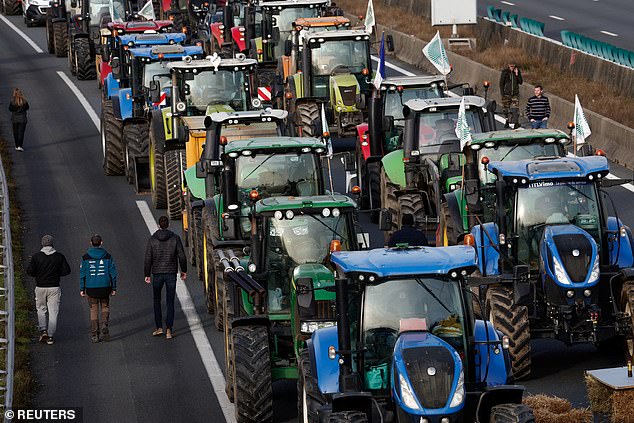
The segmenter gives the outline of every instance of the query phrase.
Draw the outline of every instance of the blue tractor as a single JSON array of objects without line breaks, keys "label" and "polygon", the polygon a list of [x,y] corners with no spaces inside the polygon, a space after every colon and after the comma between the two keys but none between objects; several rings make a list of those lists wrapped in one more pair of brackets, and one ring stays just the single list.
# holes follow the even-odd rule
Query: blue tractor
[{"label": "blue tractor", "polygon": [[[467,422],[534,422],[532,410],[521,402],[524,388],[513,384],[505,338],[489,323],[474,318],[472,293],[467,288],[468,277],[476,268],[475,252],[471,247],[411,248],[404,247],[332,253],[330,260],[335,269],[337,326],[315,330],[299,359],[298,400],[299,421],[304,422],[379,422],[444,423]],[[320,281],[298,280],[298,302],[300,315],[315,306],[311,293]]]},{"label": "blue tractor", "polygon": [[478,223],[472,227],[466,242],[476,247],[480,277],[471,279],[485,304],[485,316],[500,331],[509,337],[514,376],[519,379],[529,376],[531,367],[530,338],[556,338],[568,344],[589,342],[598,345],[625,335],[632,355],[632,306],[634,299],[633,239],[631,231],[619,218],[608,214],[609,195],[603,188],[623,184],[624,180],[606,179],[609,173],[608,162],[604,156],[585,157],[545,157],[531,160],[490,162],[484,156],[481,161],[492,175],[492,182],[466,192],[467,210]]}]

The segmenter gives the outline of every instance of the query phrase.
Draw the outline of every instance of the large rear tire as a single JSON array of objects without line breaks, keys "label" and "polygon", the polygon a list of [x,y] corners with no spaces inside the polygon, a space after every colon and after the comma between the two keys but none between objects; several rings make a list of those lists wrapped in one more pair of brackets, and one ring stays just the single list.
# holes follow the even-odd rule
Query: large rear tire
[{"label": "large rear tire", "polygon": [[457,245],[457,241],[454,228],[454,222],[450,213],[448,205],[445,201],[441,206],[440,214],[439,219],[439,240],[438,238],[436,246],[444,246]]},{"label": "large rear tire", "polygon": [[302,103],[296,106],[296,133],[299,137],[300,133],[302,137],[319,137],[320,135],[317,123],[320,118],[319,108],[316,103]]},{"label": "large rear tire", "polygon": [[147,157],[149,148],[149,126],[145,123],[133,123],[124,126],[123,131],[124,156],[125,174],[129,183],[134,185],[136,177],[135,159],[139,157]]},{"label": "large rear tire", "polygon": [[531,368],[530,328],[527,307],[515,305],[513,301],[513,293],[511,289],[502,287],[491,287],[487,289],[485,306],[489,319],[497,329],[509,338],[509,353],[511,360],[513,375],[516,380],[526,379],[530,376]]},{"label": "large rear tire", "polygon": [[366,414],[362,412],[356,411],[346,411],[344,412],[337,412],[330,415],[328,419],[328,423],[368,423],[368,418]]},{"label": "large rear tire", "polygon": [[54,46],[54,52],[56,57],[66,57],[68,54],[68,30],[67,25],[65,21],[58,22],[52,23],[53,28]]},{"label": "large rear tire", "polygon": [[232,330],[233,350],[235,368],[234,399],[237,423],[267,423],[273,421],[273,400],[271,366],[268,331],[265,326],[238,326]]},{"label": "large rear tire", "polygon": [[3,0],[4,7],[4,11],[5,15],[17,15],[22,14],[22,5],[20,1],[18,0]]},{"label": "large rear tire", "polygon": [[89,39],[87,38],[77,38],[75,42],[76,70],[78,80],[89,80],[96,79],[96,71],[94,55],[93,55]]},{"label": "large rear tire", "polygon": [[182,217],[183,204],[182,185],[182,179],[186,164],[185,150],[167,150],[164,155],[165,165],[166,188],[167,208],[168,217],[172,220],[180,220]]},{"label": "large rear tire", "polygon": [[53,54],[55,52],[54,33],[52,18],[50,15],[47,15],[46,22],[46,32],[47,50],[49,54]]},{"label": "large rear tire", "polygon": [[[212,239],[210,233],[209,226],[206,223],[203,240],[203,280],[202,278],[205,297],[205,302],[208,314],[214,314],[215,310],[215,292],[214,288],[215,278],[215,262],[214,251],[212,247]],[[206,221],[204,215],[207,214],[203,212],[203,225]]]},{"label": "large rear tire", "polygon": [[203,248],[203,234],[204,232],[202,226],[202,208],[194,208],[192,211],[192,223],[190,227],[193,243],[193,253],[195,257],[195,261],[197,268],[197,275],[199,280],[203,280],[203,273],[204,269],[202,252]]},{"label": "large rear tire", "polygon": [[500,404],[499,405],[492,407],[489,423],[535,423],[535,418],[531,409],[526,404]]},{"label": "large rear tire", "polygon": [[297,383],[298,403],[298,421],[302,423],[318,423],[317,412],[319,407],[326,403],[326,400],[319,390],[316,379],[312,373],[312,367],[310,361],[308,350],[305,349],[300,352],[300,356],[298,362],[298,378]]},{"label": "large rear tire", "polygon": [[[390,182],[384,168],[381,168],[380,173],[380,179],[381,195],[380,197],[381,207],[387,209],[391,211],[393,218],[393,222],[395,216],[398,216],[399,208],[398,200],[396,196],[396,192],[399,188],[395,183]],[[392,229],[395,230],[396,226]]]},{"label": "large rear tire", "polygon": [[154,132],[154,125],[150,125],[150,135],[149,139],[150,143],[149,151],[150,157],[150,173],[152,202],[155,209],[165,209],[167,206],[167,191],[165,177],[165,167],[163,150],[159,144],[165,142],[161,137],[159,140],[159,135]]},{"label": "large rear tire", "polygon": [[103,157],[103,162],[102,162],[104,173],[109,176],[124,175],[124,169],[123,147],[122,134],[122,122],[114,116],[112,101],[107,100],[102,103],[101,128],[101,134]]}]

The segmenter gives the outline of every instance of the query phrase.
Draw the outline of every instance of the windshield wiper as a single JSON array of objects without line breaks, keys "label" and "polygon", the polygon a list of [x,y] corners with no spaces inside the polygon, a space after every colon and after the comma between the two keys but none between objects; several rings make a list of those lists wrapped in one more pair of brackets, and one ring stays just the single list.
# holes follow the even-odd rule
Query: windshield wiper
[{"label": "windshield wiper", "polygon": [[244,178],[243,177],[243,181],[245,181],[255,172],[271,158],[274,156],[274,153],[268,156],[257,166]]},{"label": "windshield wiper", "polygon": [[[319,218],[312,214],[308,214],[310,216],[322,225],[328,229],[335,235],[339,237],[343,242],[347,242],[347,238],[338,233],[337,231],[319,219]],[[339,222],[341,218],[341,216],[339,216],[336,221],[335,228],[337,227]]]},{"label": "windshield wiper", "polygon": [[451,314],[453,314],[453,313],[431,290],[427,287],[421,279],[415,277],[415,281],[427,291],[444,309]]},{"label": "windshield wiper", "polygon": [[586,198],[594,203],[594,200],[586,194],[584,193],[580,190],[569,183],[564,183],[570,188],[571,188]]},{"label": "windshield wiper", "polygon": [[514,150],[520,146],[520,144],[516,144],[498,161],[504,161]]}]

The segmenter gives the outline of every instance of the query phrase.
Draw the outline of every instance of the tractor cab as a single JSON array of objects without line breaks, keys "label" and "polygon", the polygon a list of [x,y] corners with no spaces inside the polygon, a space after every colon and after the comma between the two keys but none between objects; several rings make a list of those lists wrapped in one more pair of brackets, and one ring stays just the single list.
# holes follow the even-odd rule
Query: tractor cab
[{"label": "tractor cab", "polygon": [[[487,322],[475,319],[472,307],[473,299],[466,287],[469,276],[476,268],[475,254],[464,246],[439,248],[411,247],[404,245],[395,248],[356,252],[334,252],[330,260],[336,273],[337,326],[315,330],[301,357],[299,383],[300,412],[311,417],[307,421],[338,421],[340,415],[359,415],[359,421],[378,422],[462,422],[485,421],[498,422],[497,407],[517,413],[531,412],[520,403],[524,387],[506,384],[512,381],[504,338]],[[299,296],[300,303],[309,301]]]}]

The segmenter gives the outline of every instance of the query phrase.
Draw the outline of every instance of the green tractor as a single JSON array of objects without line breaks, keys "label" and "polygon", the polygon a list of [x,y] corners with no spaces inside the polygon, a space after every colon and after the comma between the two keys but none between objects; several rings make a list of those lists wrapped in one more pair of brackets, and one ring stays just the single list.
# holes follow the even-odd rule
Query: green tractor
[{"label": "green tractor", "polygon": [[[459,187],[462,175],[462,167],[465,160],[460,148],[460,141],[454,132],[461,100],[465,101],[466,119],[472,133],[486,132],[495,129],[494,111],[495,103],[491,102],[485,106],[485,99],[475,96],[465,96],[461,98],[445,98],[407,101],[403,109],[404,123],[402,148],[386,154],[381,160],[381,209],[379,226],[385,233],[386,241],[395,230],[400,228],[402,215],[409,214],[414,216],[416,226],[426,233],[428,239],[434,239],[439,220],[440,209],[444,194],[452,191]],[[393,120],[388,118],[384,130],[391,131]]]},{"label": "green tractor", "polygon": [[493,161],[513,161],[554,157],[565,157],[567,153],[567,147],[570,143],[570,137],[565,133],[559,130],[549,129],[518,129],[495,131],[472,135],[472,140],[468,142],[463,150],[465,161],[463,169],[463,175],[464,187],[462,182],[456,184],[457,188],[445,194],[440,213],[440,222],[436,240],[438,246],[455,245],[461,243],[464,235],[468,233],[470,228],[478,224],[478,218],[485,222],[494,221],[493,207],[484,207],[478,215],[472,208],[467,214],[466,199],[466,192],[480,192],[483,197],[481,201],[485,204],[490,204],[493,200],[496,179],[495,175],[487,170],[488,162]]},{"label": "green tractor", "polygon": [[[286,125],[287,112],[281,110],[267,109],[258,111],[232,112],[213,113],[205,119],[206,134],[204,139],[193,137],[189,140],[187,147],[188,158],[187,162],[188,168],[185,172],[185,206],[186,212],[182,221],[186,244],[189,249],[189,253],[192,266],[197,266],[198,278],[204,282],[204,269],[202,212],[208,191],[212,196],[218,183],[214,175],[213,168],[210,163],[218,160],[221,146],[233,141],[248,138],[283,136]],[[197,151],[202,151],[202,155],[195,156]],[[205,148],[209,148],[207,155]]]},{"label": "green tractor", "polygon": [[[197,143],[189,143],[190,139],[205,138],[204,120],[207,115],[216,112],[244,111],[259,108],[261,104],[258,99],[252,97],[257,62],[253,60],[242,57],[234,59],[222,59],[216,56],[211,56],[203,60],[192,60],[191,56],[182,61],[169,63],[168,68],[171,75],[171,105],[152,110],[149,136],[150,144],[149,153],[150,181],[153,206],[158,209],[167,208],[169,217],[173,219],[180,219],[183,211],[182,177],[184,172],[188,167],[188,157],[192,156],[194,164],[200,156],[200,149],[186,154],[186,147]],[[158,100],[161,94],[160,79],[161,75],[156,75],[149,94]]]},{"label": "green tractor", "polygon": [[[336,298],[333,272],[324,265],[331,251],[359,249],[355,228],[356,203],[349,198],[340,194],[310,197],[276,197],[258,201],[251,209],[249,223],[254,235],[243,259],[231,249],[218,250],[218,274],[224,279],[225,337],[226,391],[229,399],[234,402],[238,423],[264,423],[273,421],[273,404],[272,381],[298,378],[298,355],[314,331],[336,324]],[[311,307],[302,307],[306,292],[311,299]]]},{"label": "green tractor", "polygon": [[253,234],[249,218],[253,196],[258,198],[320,195],[325,193],[321,159],[326,149],[320,140],[312,138],[278,137],[262,137],[230,141],[218,149],[205,148],[203,159],[197,167],[197,177],[206,179],[206,188],[204,205],[202,210],[203,246],[203,273],[207,308],[210,313],[215,313],[215,324],[218,330],[223,330],[224,311],[222,301],[224,286],[222,282],[222,272],[218,270],[215,251],[229,246],[242,248],[247,245]]},{"label": "green tractor", "polygon": [[[294,134],[301,136],[321,136],[326,126],[322,119],[322,107],[324,107],[329,132],[341,138],[352,137],[356,134],[356,127],[366,120],[366,101],[371,91],[371,80],[370,35],[362,30],[343,30],[312,32],[305,32],[294,30],[285,55],[290,56],[289,66],[284,66],[285,91],[284,98],[284,107],[294,119],[290,126]],[[338,143],[334,142],[333,147],[339,149]]]}]

